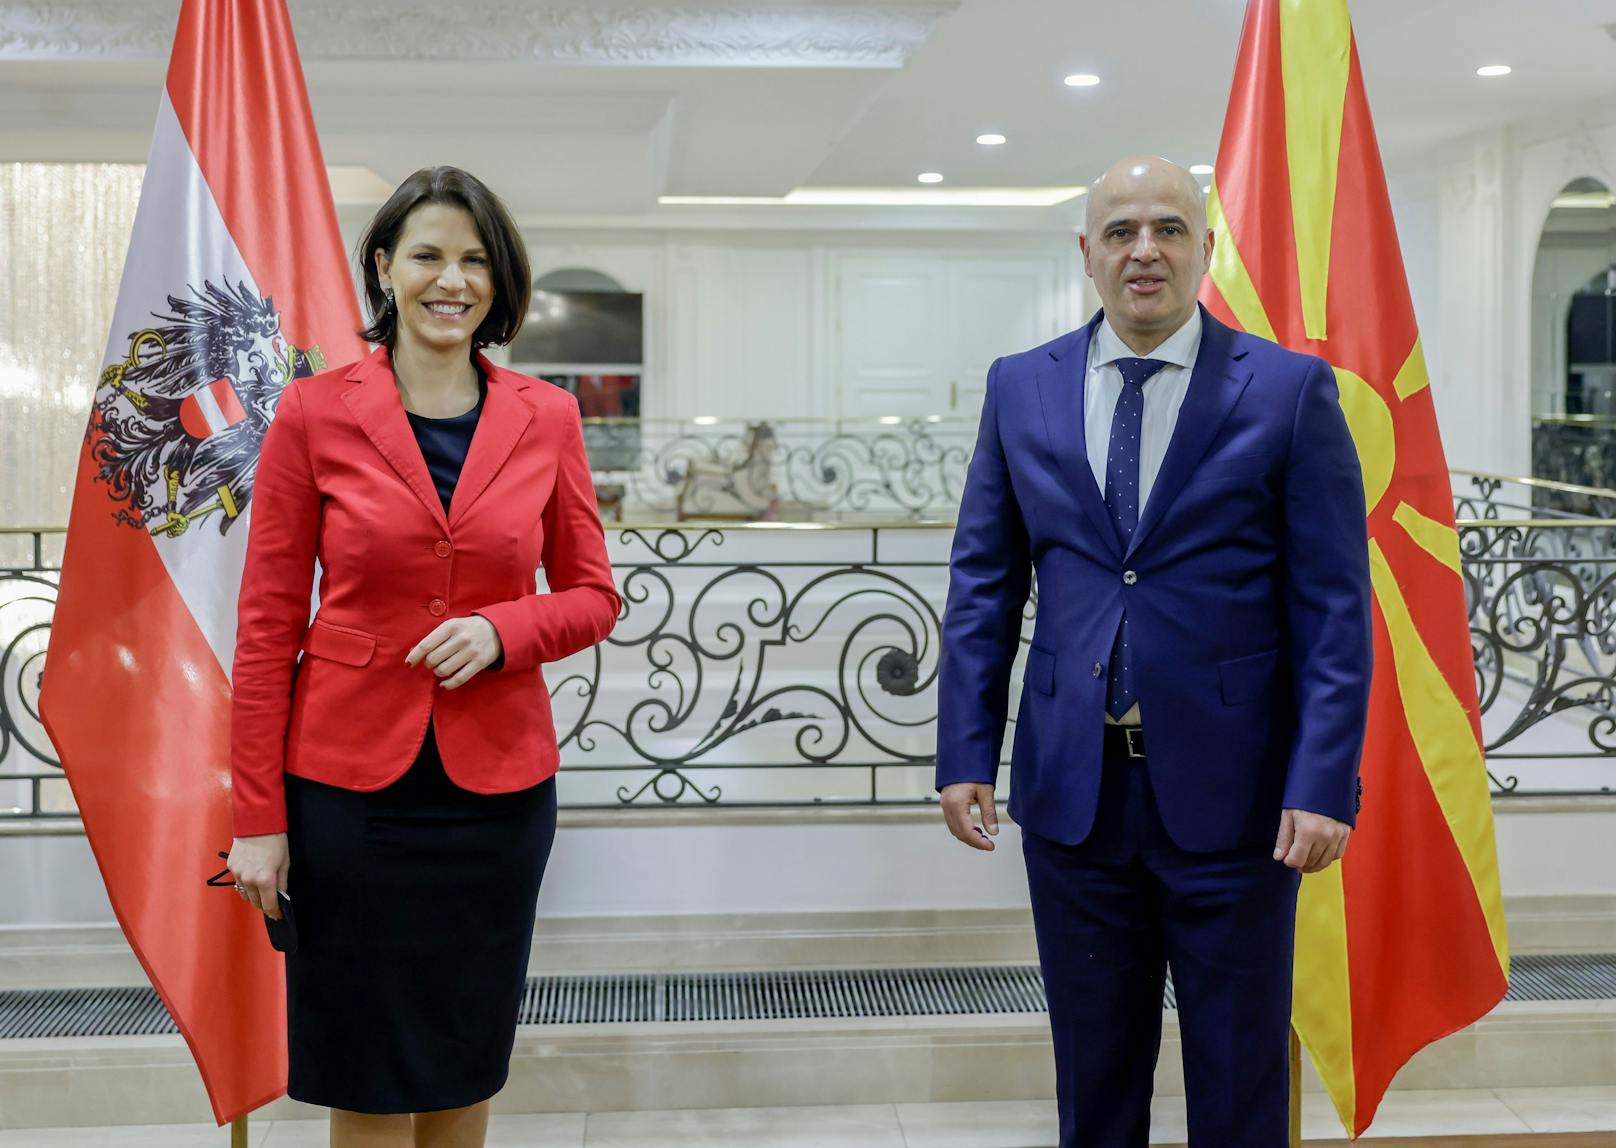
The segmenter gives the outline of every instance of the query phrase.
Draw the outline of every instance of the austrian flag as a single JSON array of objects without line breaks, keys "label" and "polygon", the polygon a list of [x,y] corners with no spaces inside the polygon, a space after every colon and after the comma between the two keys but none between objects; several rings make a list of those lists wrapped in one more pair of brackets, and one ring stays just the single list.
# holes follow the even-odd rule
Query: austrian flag
[{"label": "austrian flag", "polygon": [[70,782],[118,921],[197,1060],[217,1121],[225,1123],[280,1095],[287,1084],[283,970],[256,912],[205,882],[231,841],[229,736],[236,607],[260,444],[289,380],[362,355],[358,313],[284,0],[184,0],[106,353],[79,464],[41,705],[43,720]]}]

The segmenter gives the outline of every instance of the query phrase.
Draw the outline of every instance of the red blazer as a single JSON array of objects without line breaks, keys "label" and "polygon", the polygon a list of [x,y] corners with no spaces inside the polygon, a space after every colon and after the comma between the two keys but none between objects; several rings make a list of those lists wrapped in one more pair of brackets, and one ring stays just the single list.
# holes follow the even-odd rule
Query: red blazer
[{"label": "red blazer", "polygon": [[[288,384],[263,444],[251,504],[251,526],[238,608],[231,746],[235,834],[243,837],[286,829],[283,772],[354,790],[380,790],[407,772],[432,721],[446,771],[459,786],[480,793],[508,792],[535,785],[557,772],[559,758],[547,687],[540,667],[604,640],[621,608],[608,562],[575,399],[556,386],[478,360],[487,380],[485,403],[447,517],[405,415],[384,348],[365,359]],[[407,667],[406,652],[445,619],[473,614],[484,616],[498,630],[505,656],[500,670],[486,669],[455,691],[442,690],[428,666]],[[321,567],[318,613],[309,621],[315,560]],[[543,563],[550,592],[535,594],[535,571]]]}]

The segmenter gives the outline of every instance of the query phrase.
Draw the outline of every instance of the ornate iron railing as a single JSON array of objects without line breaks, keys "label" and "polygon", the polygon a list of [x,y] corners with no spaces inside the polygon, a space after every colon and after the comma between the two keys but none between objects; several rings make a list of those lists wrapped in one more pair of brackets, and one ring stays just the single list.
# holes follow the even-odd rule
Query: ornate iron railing
[{"label": "ornate iron railing", "polygon": [[1616,513],[1616,491],[1456,471],[1469,485],[1456,493],[1462,569],[1471,624],[1473,661],[1481,703],[1490,776],[1498,793],[1525,792],[1518,771],[1528,762],[1536,772],[1552,767],[1564,787],[1583,792],[1611,792],[1613,783],[1604,758],[1616,753],[1616,517],[1579,517],[1564,507],[1568,502]]},{"label": "ornate iron railing", "polygon": [[[608,643],[547,669],[565,769],[564,802],[587,807],[810,805],[916,803],[932,800],[937,663],[951,524],[622,525],[607,532],[625,613]],[[1489,767],[1497,795],[1611,793],[1616,749],[1616,520],[1531,515],[1533,486],[1496,476],[1455,474],[1462,564]],[[38,718],[38,697],[58,579],[61,533],[44,529],[0,533],[0,817],[72,817],[75,808]],[[1036,597],[1025,612],[1024,643],[1036,610]]]},{"label": "ornate iron railing", "polygon": [[73,807],[52,748],[39,720],[38,698],[54,610],[64,532],[58,528],[0,530],[0,817],[73,814]]},{"label": "ornate iron railing", "polygon": [[976,431],[975,419],[889,416],[869,419],[675,420],[594,418],[585,420],[585,438],[598,488],[608,496],[605,508],[611,514],[615,497],[629,518],[699,518],[717,514],[730,519],[775,520],[864,517],[882,521],[951,518],[958,503]]},{"label": "ornate iron railing", "polygon": [[607,644],[547,670],[568,779],[568,802],[585,805],[676,803],[735,805],[915,801],[929,793],[941,607],[947,574],[936,548],[948,529],[902,527],[761,529],[630,527],[612,532],[613,559],[626,607]]}]

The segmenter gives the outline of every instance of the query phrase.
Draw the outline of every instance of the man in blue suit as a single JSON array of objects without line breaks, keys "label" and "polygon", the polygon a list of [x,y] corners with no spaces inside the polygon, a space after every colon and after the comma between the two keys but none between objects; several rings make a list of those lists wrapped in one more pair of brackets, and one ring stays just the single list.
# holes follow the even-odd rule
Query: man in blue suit
[{"label": "man in blue suit", "polygon": [[1191,1148],[1282,1148],[1287,1143],[1288,1038],[1296,897],[1301,873],[1318,872],[1342,857],[1356,812],[1357,769],[1367,715],[1373,637],[1361,472],[1328,364],[1224,326],[1195,302],[1214,247],[1200,188],[1190,173],[1161,159],[1121,161],[1091,188],[1081,248],[1104,307],[1082,330],[993,363],[954,540],[941,669],[937,780],[949,829],[964,843],[990,851],[998,828],[994,800],[1010,677],[1033,571],[1038,585],[1036,629],[1027,655],[1013,748],[1010,814],[1019,823],[1055,1048],[1061,1148],[1144,1148],[1160,1037],[1165,969],[1171,967],[1179,1012]]}]

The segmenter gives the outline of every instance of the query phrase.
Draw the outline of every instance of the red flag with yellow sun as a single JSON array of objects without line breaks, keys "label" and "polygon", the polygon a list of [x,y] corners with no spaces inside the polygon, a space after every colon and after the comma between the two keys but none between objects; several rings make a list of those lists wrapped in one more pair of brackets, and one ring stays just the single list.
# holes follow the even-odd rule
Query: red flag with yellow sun
[{"label": "red flag with yellow sun", "polygon": [[1364,475],[1374,602],[1374,677],[1362,768],[1363,808],[1344,863],[1304,879],[1298,916],[1293,1020],[1351,1136],[1366,1130],[1393,1076],[1417,1050],[1488,1013],[1506,991],[1509,958],[1450,483],[1346,0],[1250,0],[1207,211],[1217,240],[1203,302],[1224,322],[1331,362]]}]

